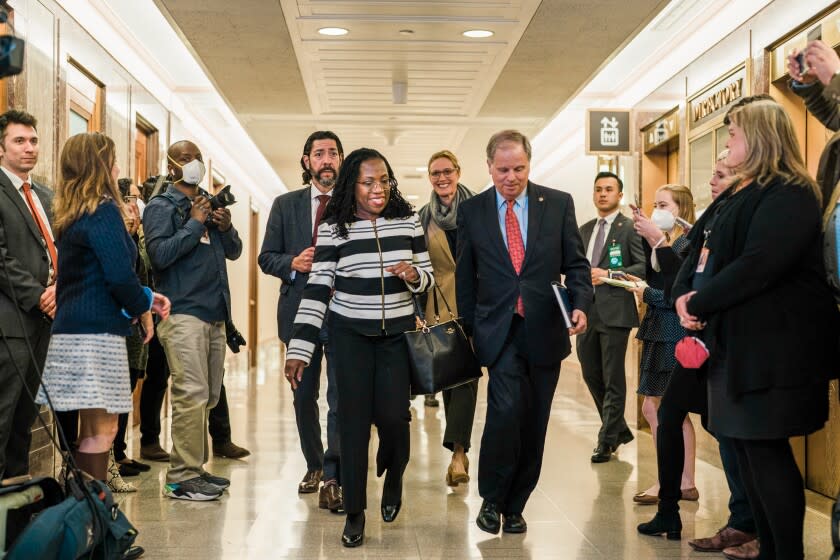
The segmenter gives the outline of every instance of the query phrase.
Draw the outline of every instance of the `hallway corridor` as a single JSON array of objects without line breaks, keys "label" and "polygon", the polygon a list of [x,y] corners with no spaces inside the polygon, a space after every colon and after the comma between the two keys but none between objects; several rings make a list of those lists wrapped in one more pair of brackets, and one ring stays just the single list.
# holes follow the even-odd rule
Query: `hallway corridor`
[{"label": "hallway corridor", "polygon": [[[242,461],[212,458],[207,470],[231,479],[232,486],[219,502],[182,502],[161,497],[165,463],[153,463],[152,471],[132,480],[141,491],[121,497],[124,510],[140,532],[137,543],[145,547],[148,560],[331,558],[459,559],[463,558],[548,559],[610,559],[719,558],[723,555],[694,553],[686,540],[712,534],[725,522],[728,491],[721,469],[699,460],[696,468],[700,502],[682,502],[683,540],[679,542],[636,535],[636,525],[651,518],[656,508],[632,504],[632,496],[652,483],[655,473],[651,437],[642,432],[633,443],[620,448],[617,460],[594,466],[589,460],[599,422],[576,366],[564,367],[555,398],[541,480],[524,513],[529,529],[525,535],[490,535],[477,529],[474,519],[482,503],[477,491],[477,454],[486,408],[486,382],[481,384],[473,441],[470,487],[448,488],[443,481],[450,454],[439,444],[443,428],[443,408],[424,408],[422,397],[412,401],[411,458],[406,474],[402,511],[395,523],[385,526],[378,512],[382,481],[370,473],[365,546],[347,550],[339,543],[345,517],[318,509],[317,494],[298,495],[295,489],[306,468],[298,444],[290,393],[279,372],[280,346],[272,344],[261,348],[260,368],[250,374],[235,361],[229,363],[226,379],[235,442],[250,449],[253,454]],[[831,550],[828,516],[830,501],[810,493],[806,521],[806,558],[827,559]],[[136,432],[129,443],[129,456],[137,456],[139,436]]]}]

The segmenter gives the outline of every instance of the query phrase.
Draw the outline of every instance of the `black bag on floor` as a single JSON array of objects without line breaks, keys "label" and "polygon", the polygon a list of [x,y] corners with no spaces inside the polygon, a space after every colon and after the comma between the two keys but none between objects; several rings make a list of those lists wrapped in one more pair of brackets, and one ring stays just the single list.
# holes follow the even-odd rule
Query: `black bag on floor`
[{"label": "black bag on floor", "polygon": [[17,538],[4,560],[30,560],[35,558],[47,560],[73,560],[84,558],[99,560],[120,560],[136,539],[137,531],[120,510],[107,486],[102,481],[92,480],[80,485],[72,475],[68,480],[68,497],[58,504],[42,511]]},{"label": "black bag on floor", "polygon": [[[476,380],[482,376],[481,368],[461,324],[460,319],[455,317],[442,293],[440,294],[451,320],[440,322],[437,296],[440,290],[435,285],[432,292],[436,324],[429,326],[424,318],[420,329],[405,333],[411,368],[411,395],[431,394]],[[423,317],[416,294],[413,298],[417,316]]]},{"label": "black bag on floor", "polygon": [[57,481],[52,478],[36,478],[0,488],[0,557],[2,557],[29,524],[33,518],[46,509],[60,503],[64,500],[64,493]]}]

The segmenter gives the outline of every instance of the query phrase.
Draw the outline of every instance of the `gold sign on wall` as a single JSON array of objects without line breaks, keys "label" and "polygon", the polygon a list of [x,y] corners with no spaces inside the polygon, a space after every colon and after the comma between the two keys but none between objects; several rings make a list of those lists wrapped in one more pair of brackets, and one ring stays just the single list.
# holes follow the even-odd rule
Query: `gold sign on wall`
[{"label": "gold sign on wall", "polygon": [[692,97],[688,101],[688,112],[689,128],[693,129],[713,119],[723,113],[734,103],[746,95],[746,67],[742,67]]},{"label": "gold sign on wall", "polygon": [[666,143],[679,136],[679,131],[678,108],[675,108],[646,127],[642,130],[644,145],[644,151],[648,152]]}]

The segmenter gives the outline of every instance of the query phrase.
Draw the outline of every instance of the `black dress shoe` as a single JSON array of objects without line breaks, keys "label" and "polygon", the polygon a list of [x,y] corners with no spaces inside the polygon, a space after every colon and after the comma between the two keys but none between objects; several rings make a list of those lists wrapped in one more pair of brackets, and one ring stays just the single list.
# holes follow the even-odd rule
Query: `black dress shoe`
[{"label": "black dress shoe", "polygon": [[476,522],[479,528],[484,531],[492,534],[496,534],[500,531],[501,525],[500,516],[497,504],[484,500],[480,511],[476,519]]},{"label": "black dress shoe", "polygon": [[120,476],[125,477],[139,476],[140,471],[129,464],[117,463]]},{"label": "black dress shoe", "polygon": [[401,502],[394,505],[381,505],[381,512],[383,521],[390,523],[394,521],[399,513],[401,508]]},{"label": "black dress shoe", "polygon": [[658,512],[652,520],[646,523],[639,524],[637,528],[638,532],[645,535],[658,536],[665,534],[668,540],[679,540],[681,537],[681,532],[682,526],[680,517],[678,513],[667,514]]},{"label": "black dress shoe", "polygon": [[343,546],[352,548],[353,547],[357,547],[363,544],[364,536],[365,519],[364,512],[353,514],[348,514],[343,533],[341,539]]},{"label": "black dress shoe", "polygon": [[523,533],[527,531],[527,524],[521,514],[516,513],[504,514],[504,522],[502,528],[503,532],[508,533]]},{"label": "black dress shoe", "polygon": [[608,462],[611,458],[613,450],[611,446],[603,443],[599,443],[591,457],[591,463],[601,463]]},{"label": "black dress shoe", "polygon": [[145,552],[144,548],[140,546],[133,546],[126,550],[123,556],[122,560],[134,560],[141,557]]}]

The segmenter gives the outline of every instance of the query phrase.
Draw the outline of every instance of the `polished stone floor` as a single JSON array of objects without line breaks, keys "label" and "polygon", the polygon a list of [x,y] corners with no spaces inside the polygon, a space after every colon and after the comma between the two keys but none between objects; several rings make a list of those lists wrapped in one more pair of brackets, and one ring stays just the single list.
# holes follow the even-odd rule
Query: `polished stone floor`
[{"label": "polished stone floor", "polygon": [[[249,372],[233,360],[226,377],[235,442],[250,449],[253,455],[243,460],[212,459],[207,470],[230,478],[233,486],[220,501],[199,503],[172,500],[161,496],[165,465],[157,462],[151,472],[132,479],[141,491],[120,498],[124,509],[141,533],[137,542],[146,548],[148,559],[285,559],[362,558],[439,559],[479,558],[532,559],[604,559],[723,558],[719,555],[694,553],[686,539],[712,534],[725,520],[728,491],[720,468],[698,460],[697,481],[700,502],[683,503],[683,541],[677,542],[637,535],[635,526],[655,513],[651,506],[633,506],[632,495],[648,487],[656,475],[650,435],[642,432],[609,463],[594,466],[589,460],[599,422],[575,365],[564,366],[554,403],[541,481],[524,512],[529,528],[527,534],[493,536],[479,530],[473,522],[481,504],[475,480],[454,490],[443,484],[449,454],[440,444],[444,421],[442,408],[425,408],[421,397],[412,402],[411,457],[406,476],[402,511],[394,524],[384,524],[377,513],[382,480],[369,473],[369,504],[365,546],[346,550],[339,544],[344,518],[318,509],[317,494],[299,496],[295,489],[306,468],[299,449],[290,393],[279,375],[280,350],[276,345],[261,348],[260,367]],[[828,516],[830,501],[809,493],[809,506],[806,518],[806,558],[828,559],[831,549]],[[486,386],[482,383],[474,431],[474,463],[477,459],[486,406]],[[132,450],[140,439],[136,429],[129,443]],[[376,438],[372,438],[371,451],[375,452]]]}]

